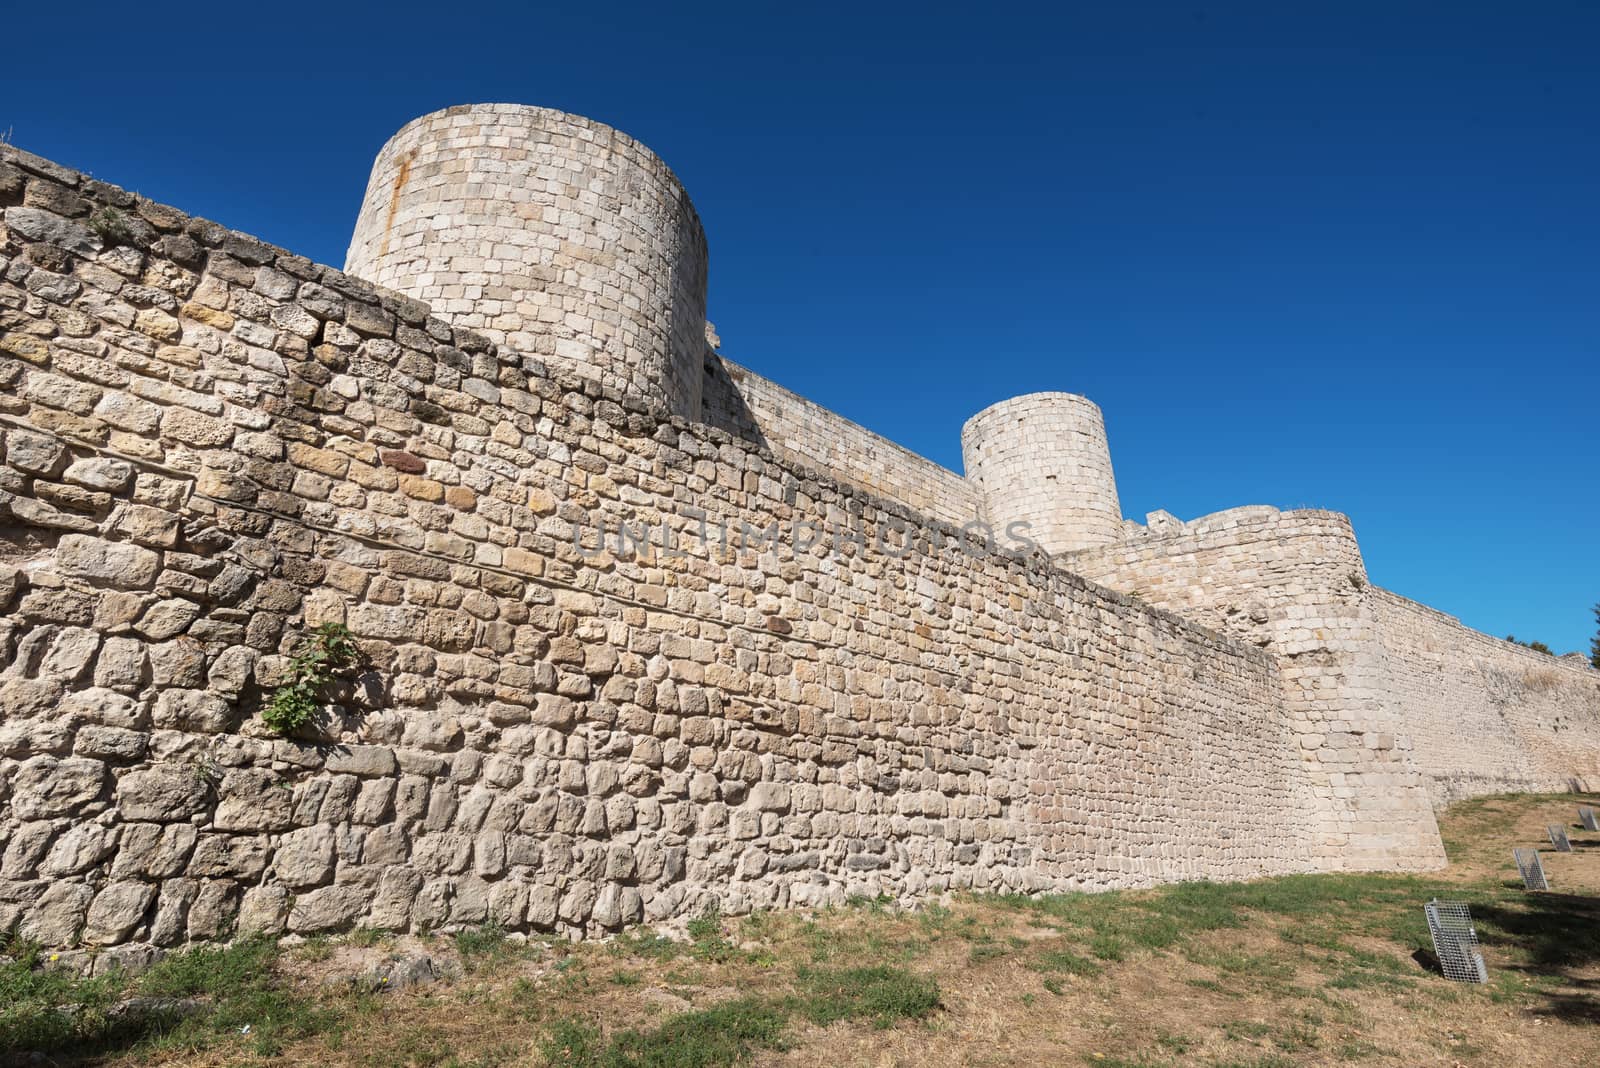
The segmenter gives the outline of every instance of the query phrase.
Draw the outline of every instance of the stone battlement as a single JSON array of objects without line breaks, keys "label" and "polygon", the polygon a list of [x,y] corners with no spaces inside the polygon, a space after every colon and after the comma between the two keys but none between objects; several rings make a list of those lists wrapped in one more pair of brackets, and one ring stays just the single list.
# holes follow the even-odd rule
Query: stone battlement
[{"label": "stone battlement", "polygon": [[[582,936],[667,917],[968,889],[1027,892],[1358,867],[1421,870],[1443,860],[1429,803],[1512,783],[1600,779],[1600,672],[1494,661],[1494,643],[1369,586],[1349,521],[1332,513],[1280,513],[1129,537],[1120,521],[1100,412],[1082,398],[1048,394],[1037,415],[997,406],[968,425],[994,421],[957,477],[720,358],[707,342],[699,223],[670,173],[634,142],[570,115],[498,106],[446,111],[406,127],[380,158],[352,253],[399,288],[441,286],[438,293],[393,292],[7,147],[0,150],[0,930],[137,963],[159,948],[246,931],[311,933],[360,926],[417,930],[483,922]],[[310,627],[346,624],[366,657],[301,736],[276,737],[259,717]],[[1419,753],[1465,706],[1483,723],[1507,708],[1490,749]],[[1037,523],[1041,553],[964,538],[971,521]],[[643,552],[586,541],[599,526],[664,532]],[[839,534],[823,546],[758,534],[805,523]],[[431,218],[460,280],[429,271]],[[1441,671],[1461,688],[1447,703],[1425,697]],[[1043,498],[1020,492],[1034,477],[1062,484]]]}]

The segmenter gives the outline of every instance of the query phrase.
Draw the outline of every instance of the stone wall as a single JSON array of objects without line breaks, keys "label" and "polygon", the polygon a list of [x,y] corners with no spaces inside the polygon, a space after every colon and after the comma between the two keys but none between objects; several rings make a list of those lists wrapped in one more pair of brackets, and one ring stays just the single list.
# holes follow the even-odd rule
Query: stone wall
[{"label": "stone wall", "polygon": [[982,502],[976,487],[968,480],[721,356],[708,355],[707,385],[704,390],[703,422],[765,447],[793,463],[906,506],[929,517],[958,527],[982,519]]},{"label": "stone wall", "polygon": [[[847,894],[1117,886],[1304,870],[1316,862],[1302,802],[1309,788],[1278,663],[1261,651],[1032,560],[968,554],[929,518],[802,468],[756,443],[673,416],[652,400],[497,347],[402,297],[11,149],[0,150],[0,508],[0,923],[53,946],[167,946],[242,930],[419,929],[484,921],[578,934],[697,911],[842,901]],[[307,626],[344,621],[369,659],[305,739],[272,738],[256,714]],[[803,517],[826,526],[828,538],[807,550],[782,532]],[[622,551],[618,522],[655,529],[653,549]],[[907,553],[894,530],[933,526],[938,536]]]},{"label": "stone wall", "polygon": [[1388,699],[1373,595],[1349,520],[1338,513],[1249,508],[1061,557],[1062,566],[1272,652],[1278,661],[1303,767],[1311,782],[1316,862],[1322,867],[1427,869],[1442,865],[1444,857],[1425,786],[1410,755],[1411,743],[1399,712]]},{"label": "stone wall", "polygon": [[1369,584],[1347,517],[1329,512],[1281,512],[1261,505],[1225,511],[1184,523],[1165,513],[1152,513],[1148,527],[1131,524],[1125,542],[1061,558],[1063,566],[1277,654],[1291,707],[1304,710],[1302,752],[1311,775],[1326,778],[1321,794],[1336,801],[1327,818],[1345,819],[1338,806],[1350,806],[1369,820],[1374,842],[1394,844],[1422,862],[1435,851],[1404,829],[1408,820],[1425,826],[1414,801],[1420,788],[1438,805],[1464,797],[1516,790],[1563,790],[1600,781],[1600,673],[1579,662],[1543,655],[1472,630],[1453,618]]},{"label": "stone wall", "polygon": [[1465,797],[1504,792],[1600,789],[1600,674],[1585,663],[1546,655],[1472,630],[1449,616],[1380,588],[1373,591],[1385,656],[1389,691],[1412,739],[1414,761],[1428,780],[1435,803],[1442,804]]}]

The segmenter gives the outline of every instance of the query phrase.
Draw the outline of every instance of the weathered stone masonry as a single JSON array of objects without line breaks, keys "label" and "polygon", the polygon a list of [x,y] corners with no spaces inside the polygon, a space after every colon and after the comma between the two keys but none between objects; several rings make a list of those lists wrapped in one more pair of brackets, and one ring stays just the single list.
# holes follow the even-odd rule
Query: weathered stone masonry
[{"label": "weathered stone masonry", "polygon": [[1510,790],[1592,788],[1600,784],[1600,675],[1585,663],[1540,654],[1472,631],[1450,618],[1370,584],[1349,520],[1338,513],[1252,506],[1183,522],[1156,512],[1119,542],[1062,556],[1062,566],[1274,653],[1286,686],[1286,700],[1318,815],[1318,867],[1382,868],[1443,854],[1428,803]]},{"label": "weathered stone masonry", "polygon": [[[999,525],[1006,502],[773,387],[740,401],[738,370],[701,343],[688,363],[669,285],[637,305],[625,297],[551,329],[597,340],[580,358],[492,341],[423,304],[8,148],[0,158],[0,508],[0,923],[53,946],[102,947],[105,960],[244,930],[311,932],[362,924],[408,930],[484,921],[581,935],[679,914],[839,901],[849,894],[1124,886],[1347,866],[1426,867],[1439,861],[1427,783],[1468,780],[1469,751],[1419,764],[1399,728],[1418,711],[1380,681],[1401,660],[1427,685],[1410,641],[1466,648],[1434,621],[1390,628],[1409,603],[1349,584],[1361,563],[1347,525],[1310,516],[1280,540],[1289,563],[1235,576],[1237,589],[1264,584],[1262,631],[1129,578],[1156,569],[1153,530],[1051,560],[963,552],[954,527],[965,505]],[[1596,773],[1596,673],[1559,665],[1559,687],[1501,692],[1479,717],[1510,709],[1517,726],[1499,759],[1540,745],[1540,783]],[[371,665],[342,689],[312,738],[274,739],[255,715],[305,628],[331,619],[352,627]],[[861,532],[802,552],[789,542],[672,554],[580,553],[573,528],[647,524],[690,546],[705,515]],[[540,195],[608,197],[639,168],[664,190],[676,183],[641,147],[597,125],[541,112],[540,130],[587,130],[570,169],[591,178]],[[532,198],[516,217],[544,220],[575,294],[592,291],[581,264],[634,246],[626,225],[602,236]],[[646,308],[635,339],[609,349],[612,310]],[[479,109],[455,109],[422,125],[476,138]],[[1091,503],[1060,486],[1063,516],[1100,515],[1110,460]],[[934,533],[904,556],[878,551],[911,527]],[[1542,720],[1531,693],[1560,695],[1560,728]],[[460,317],[478,314],[467,291],[439,295]],[[427,221],[400,200],[396,226]],[[1123,597],[1061,566],[1138,593]],[[1483,788],[1513,780],[1479,767]],[[522,121],[496,105],[491,125]],[[1112,565],[1119,545],[1146,553]]]},{"label": "weathered stone masonry", "polygon": [[1600,785],[1600,716],[1596,715],[1597,674],[1582,660],[1552,657],[1470,630],[1454,618],[1382,589],[1372,588],[1373,603],[1385,657],[1389,699],[1411,734],[1413,758],[1437,804],[1489,793],[1524,791],[1553,792]]}]

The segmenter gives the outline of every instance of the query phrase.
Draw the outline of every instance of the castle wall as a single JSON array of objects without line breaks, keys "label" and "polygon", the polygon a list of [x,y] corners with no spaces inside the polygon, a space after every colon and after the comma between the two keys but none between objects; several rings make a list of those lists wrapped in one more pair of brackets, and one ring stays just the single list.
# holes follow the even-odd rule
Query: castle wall
[{"label": "castle wall", "polygon": [[448,108],[409,122],[383,148],[375,162],[346,262],[349,273],[425,302],[444,320],[598,380],[609,390],[631,390],[661,399],[675,413],[694,419],[700,411],[708,251],[701,225],[685,190],[664,163],[640,143],[600,123],[545,108],[495,104]]},{"label": "castle wall", "polygon": [[1306,800],[1317,828],[1315,861],[1321,867],[1426,869],[1441,866],[1444,858],[1424,782],[1412,758],[1406,723],[1387,699],[1387,682],[1375,600],[1349,520],[1338,513],[1247,508],[1198,520],[1164,535],[1148,535],[1062,557],[1062,566],[1266,650],[1277,656],[1302,760],[1312,790]]},{"label": "castle wall", "polygon": [[[457,329],[419,303],[9,149],[0,150],[0,507],[0,923],[53,946],[172,945],[241,930],[415,929],[494,920],[513,928],[595,933],[646,918],[843,900],[847,893],[1099,887],[1304,870],[1313,863],[1300,798],[1309,787],[1277,662],[1262,652],[1035,562],[968,555],[951,539],[898,556],[895,530],[926,518],[805,470],[766,449]],[[271,738],[255,715],[308,625],[347,622],[370,661],[306,740]],[[614,522],[669,529],[680,554],[619,552]],[[829,527],[827,551],[796,549],[791,523],[806,516]],[[606,552],[592,547],[600,516],[611,526]]]},{"label": "castle wall", "polygon": [[1122,537],[1122,519],[1102,416],[1099,408],[1085,397],[1064,393],[1036,393],[1008,399],[986,409],[969,419],[961,431],[965,473],[983,499],[985,516],[998,535],[1013,523],[1027,524],[1026,536],[1052,555],[1116,541]]},{"label": "castle wall", "polygon": [[731,361],[712,354],[714,372],[708,373],[702,421],[746,440],[762,444],[795,463],[957,527],[979,520],[983,510],[978,489],[964,478]]},{"label": "castle wall", "polygon": [[1529,650],[1467,628],[1453,617],[1376,587],[1372,592],[1385,654],[1389,690],[1412,741],[1412,758],[1427,779],[1436,804],[1487,794],[1526,791],[1553,792],[1600,787],[1600,673],[1587,666]]}]

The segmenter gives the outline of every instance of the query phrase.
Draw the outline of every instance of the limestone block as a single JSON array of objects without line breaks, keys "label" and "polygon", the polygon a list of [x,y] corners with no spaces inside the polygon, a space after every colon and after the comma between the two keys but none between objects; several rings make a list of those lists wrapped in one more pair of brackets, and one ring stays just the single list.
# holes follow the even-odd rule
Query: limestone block
[{"label": "limestone block", "polygon": [[152,722],[158,728],[193,731],[203,733],[216,733],[226,730],[234,722],[234,709],[220,697],[203,690],[168,689],[160,692],[152,716]]},{"label": "limestone block", "polygon": [[287,830],[292,824],[292,792],[271,773],[258,769],[233,769],[226,772],[219,788],[220,799],[214,819],[214,828],[225,831],[250,832]]},{"label": "limestone block", "polygon": [[56,245],[68,251],[86,256],[93,255],[101,246],[101,240],[82,224],[39,209],[28,207],[11,207],[4,210],[4,220],[7,228],[24,239]]},{"label": "limestone block", "polygon": [[175,764],[156,764],[146,768],[127,772],[118,779],[116,790],[117,807],[123,819],[157,822],[185,821],[205,807],[209,801],[210,787],[196,766]]},{"label": "limestone block", "polygon": [[129,488],[133,482],[134,470],[131,464],[121,460],[96,456],[75,460],[66,469],[62,476],[65,481],[91,489],[114,493],[120,493]]},{"label": "limestone block", "polygon": [[62,535],[57,547],[55,562],[57,569],[63,574],[126,589],[148,588],[154,581],[160,569],[161,555],[148,549],[126,543],[112,542],[82,534]]},{"label": "limestone block", "polygon": [[94,892],[90,886],[77,882],[56,881],[48,884],[18,927],[18,934],[23,938],[48,946],[65,946],[73,944],[83,926]]},{"label": "limestone block", "polygon": [[112,530],[135,543],[156,548],[171,548],[177,544],[179,529],[179,516],[174,513],[143,504],[130,504],[120,509],[112,520]]},{"label": "limestone block", "polygon": [[21,759],[44,754],[65,755],[72,746],[72,736],[67,723],[44,720],[13,720],[0,725],[0,755]]},{"label": "limestone block", "polygon": [[62,685],[58,679],[36,679],[12,678],[0,683],[0,706],[9,716],[21,719],[30,719],[44,716],[57,707],[61,699]]},{"label": "limestone block", "polygon": [[191,601],[180,598],[171,598],[153,603],[143,614],[135,625],[135,629],[143,636],[153,642],[163,642],[182,634],[200,616],[200,606]]},{"label": "limestone block", "polygon": [[94,415],[108,425],[132,434],[149,435],[158,426],[161,416],[161,408],[155,404],[121,392],[107,392],[96,405]]},{"label": "limestone block", "polygon": [[353,925],[362,916],[374,895],[373,890],[360,887],[335,885],[320,888],[294,898],[287,920],[288,929],[296,933],[312,933],[345,929]]},{"label": "limestone block", "polygon": [[100,636],[91,629],[79,627],[66,627],[56,634],[39,666],[39,674],[59,677],[68,683],[73,682],[89,672],[94,655],[100,644]]},{"label": "limestone block", "polygon": [[289,892],[283,887],[271,885],[249,887],[243,894],[237,918],[238,931],[242,935],[260,934],[272,936],[282,934],[286,927],[290,904]]},{"label": "limestone block", "polygon": [[393,751],[387,747],[363,745],[335,746],[326,755],[326,769],[331,772],[371,777],[394,775],[397,770],[397,764]]},{"label": "limestone block", "polygon": [[248,881],[256,880],[265,870],[269,861],[270,848],[264,837],[245,834],[204,834],[199,836],[187,866],[187,875],[199,877],[224,877]]},{"label": "limestone block", "polygon": [[[147,652],[152,680],[159,687],[177,687],[196,690],[205,684],[205,669],[206,659],[204,647],[194,639],[181,638],[157,644],[139,644]],[[198,700],[184,697],[185,702]]]},{"label": "limestone block", "polygon": [[[168,879],[162,883],[155,910],[150,922],[149,941],[156,946],[174,946],[187,940],[189,936],[189,912],[201,892],[201,884],[195,879]],[[201,928],[206,924],[206,908],[213,906],[214,898],[208,898],[207,905],[203,907],[199,917]]]},{"label": "limestone block", "polygon": [[129,823],[124,826],[112,869],[114,878],[137,877],[156,879],[168,879],[183,872],[198,838],[198,830],[190,823]]},{"label": "limestone block", "polygon": [[107,780],[107,766],[101,761],[83,758],[59,759],[53,756],[36,756],[25,761],[19,766],[11,785],[11,804],[16,817],[25,820],[64,816],[76,813],[101,796]]},{"label": "limestone block", "polygon": [[100,593],[96,602],[93,617],[93,626],[98,632],[115,634],[126,633],[132,624],[156,598],[144,592],[109,590]]},{"label": "limestone block", "polygon": [[96,866],[116,848],[118,832],[114,829],[91,823],[70,828],[57,838],[43,862],[42,871],[46,875],[55,877],[80,874]]},{"label": "limestone block", "polygon": [[144,918],[150,906],[156,900],[157,888],[152,884],[134,881],[120,881],[107,884],[95,897],[88,911],[82,935],[83,941],[95,945],[112,945],[122,942]]},{"label": "limestone block", "polygon": [[243,645],[233,645],[217,654],[210,666],[207,676],[207,688],[212,692],[226,699],[236,699],[251,679],[260,653]]},{"label": "limestone block", "polygon": [[219,448],[231,442],[235,429],[232,425],[223,420],[181,407],[172,407],[164,410],[160,418],[160,431],[163,436],[188,445],[204,448]]},{"label": "limestone block", "polygon": [[750,802],[763,811],[780,812],[788,811],[791,801],[791,793],[788,784],[763,782],[755,784],[750,791]]},{"label": "limestone block", "polygon": [[227,880],[206,880],[199,883],[198,891],[187,908],[187,929],[189,938],[195,940],[207,940],[220,938],[232,929],[237,915],[240,890],[237,884]]},{"label": "limestone block", "polygon": [[423,879],[419,874],[401,866],[392,866],[384,869],[379,879],[366,920],[372,926],[380,929],[405,930],[410,924],[412,907],[423,885]]},{"label": "limestone block", "polygon": [[281,883],[292,890],[300,890],[319,885],[332,877],[335,859],[334,832],[324,824],[290,832],[283,839],[273,859],[274,874]]}]

